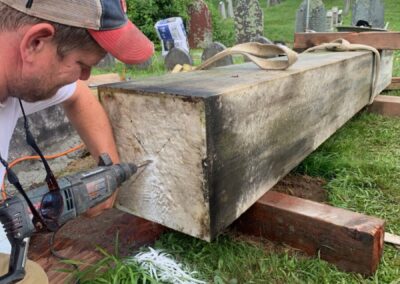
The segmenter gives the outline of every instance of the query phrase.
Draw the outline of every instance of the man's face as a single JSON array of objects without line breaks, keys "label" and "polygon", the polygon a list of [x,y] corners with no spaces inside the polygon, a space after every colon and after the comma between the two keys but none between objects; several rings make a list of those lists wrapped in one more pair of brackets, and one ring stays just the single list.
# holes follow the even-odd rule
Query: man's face
[{"label": "man's face", "polygon": [[105,52],[92,52],[85,50],[74,49],[61,58],[57,53],[56,45],[51,45],[46,48],[42,54],[35,59],[35,63],[27,67],[22,69],[20,78],[12,82],[9,95],[15,97],[17,97],[29,102],[33,102],[47,99],[51,97],[62,87],[78,80],[86,80],[89,78],[92,66],[96,65],[104,56]]}]

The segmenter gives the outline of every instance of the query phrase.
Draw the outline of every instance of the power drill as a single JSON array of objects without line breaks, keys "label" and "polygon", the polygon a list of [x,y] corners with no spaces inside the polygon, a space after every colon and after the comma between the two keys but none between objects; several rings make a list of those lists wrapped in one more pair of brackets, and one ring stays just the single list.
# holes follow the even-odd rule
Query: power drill
[{"label": "power drill", "polygon": [[[112,195],[119,186],[137,172],[138,167],[134,164],[130,163],[112,164],[111,159],[107,156],[102,155],[100,159],[102,165],[90,170],[63,177],[58,180],[63,203],[61,213],[58,218],[57,222],[59,226],[85,212],[89,209],[104,201]],[[32,220],[32,213],[26,201],[20,194],[17,194],[7,199],[0,205],[0,221],[3,225],[11,245],[11,253],[8,273],[0,277],[0,284],[7,283],[15,283],[23,279],[25,275],[25,265],[30,237],[33,233],[38,231]],[[44,195],[49,192],[47,185],[43,185],[27,192],[28,197],[36,208],[43,206],[42,201]],[[146,165],[149,161],[138,166],[140,167]]]}]

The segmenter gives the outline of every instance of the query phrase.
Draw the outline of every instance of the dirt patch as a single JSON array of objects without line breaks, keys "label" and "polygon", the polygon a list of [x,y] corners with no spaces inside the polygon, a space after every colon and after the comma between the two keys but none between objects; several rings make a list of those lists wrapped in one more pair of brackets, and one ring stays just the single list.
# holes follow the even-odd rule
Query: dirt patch
[{"label": "dirt patch", "polygon": [[290,174],[286,176],[271,189],[271,190],[302,198],[307,199],[318,202],[326,202],[328,197],[327,192],[323,187],[326,183],[325,179],[320,178],[312,177],[305,175],[298,175]]}]

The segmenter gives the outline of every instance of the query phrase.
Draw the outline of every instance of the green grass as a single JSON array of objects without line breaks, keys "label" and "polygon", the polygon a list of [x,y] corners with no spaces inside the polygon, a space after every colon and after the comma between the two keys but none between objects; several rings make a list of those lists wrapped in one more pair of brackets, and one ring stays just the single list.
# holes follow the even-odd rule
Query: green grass
[{"label": "green grass", "polygon": [[[293,171],[293,172],[324,178],[327,182],[326,187],[329,197],[329,203],[335,206],[386,219],[386,231],[400,235],[400,119],[384,117],[366,113],[361,113],[351,120]],[[193,269],[199,271],[201,278],[213,283],[391,283],[400,283],[400,250],[386,244],[382,261],[376,274],[368,279],[357,274],[338,271],[334,266],[316,258],[308,258],[299,252],[284,246],[274,245],[265,240],[253,241],[239,237],[232,233],[225,233],[210,244],[179,233],[170,232],[162,236],[155,246],[168,252]],[[301,1],[285,0],[280,5],[267,8],[263,6],[265,13],[265,35],[272,40],[283,40],[291,45],[293,38],[295,12]],[[125,277],[132,268],[125,268],[120,259],[106,254],[104,260],[94,265],[92,269],[103,271],[105,275],[97,275],[83,283],[112,283],[112,277]],[[390,22],[389,28],[394,31],[400,31],[400,10],[398,0],[386,0],[386,21]],[[126,75],[135,78],[164,73],[161,60],[154,60],[153,65],[149,71],[132,70]],[[400,76],[400,52],[398,50],[395,54],[393,76]],[[326,8],[344,5],[342,0],[324,0]],[[196,64],[200,62],[201,51],[195,49],[192,54]],[[400,91],[391,91],[385,95],[400,95]],[[350,15],[345,18],[345,24],[350,22]],[[260,1],[264,6],[266,1]],[[121,72],[121,66],[116,71]]]}]

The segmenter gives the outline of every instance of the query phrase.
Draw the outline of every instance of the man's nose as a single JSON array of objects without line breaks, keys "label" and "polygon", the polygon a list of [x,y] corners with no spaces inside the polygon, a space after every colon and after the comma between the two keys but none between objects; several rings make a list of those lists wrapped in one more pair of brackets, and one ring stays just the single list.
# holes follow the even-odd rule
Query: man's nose
[{"label": "man's nose", "polygon": [[88,80],[90,76],[91,70],[91,68],[86,68],[82,69],[79,79],[82,80]]}]

